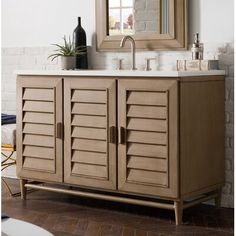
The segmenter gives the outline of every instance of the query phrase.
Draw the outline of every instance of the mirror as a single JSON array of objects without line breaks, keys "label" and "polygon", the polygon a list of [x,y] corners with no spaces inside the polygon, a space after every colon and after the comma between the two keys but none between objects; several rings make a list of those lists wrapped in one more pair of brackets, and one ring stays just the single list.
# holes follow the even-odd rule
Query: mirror
[{"label": "mirror", "polygon": [[97,51],[120,51],[129,49],[129,45],[122,49],[119,46],[121,40],[124,35],[131,35],[135,40],[137,49],[142,51],[149,50],[180,50],[187,49],[187,0],[96,0],[96,22],[97,44]]},{"label": "mirror", "polygon": [[169,20],[170,0],[149,0],[145,1],[141,0],[108,0],[108,26],[109,30],[108,35],[132,35],[142,33],[151,33],[164,34],[169,32]]}]

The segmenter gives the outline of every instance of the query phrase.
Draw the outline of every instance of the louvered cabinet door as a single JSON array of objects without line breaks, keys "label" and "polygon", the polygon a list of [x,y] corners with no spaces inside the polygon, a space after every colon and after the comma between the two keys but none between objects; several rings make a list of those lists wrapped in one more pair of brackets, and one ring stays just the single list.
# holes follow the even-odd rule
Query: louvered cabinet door
[{"label": "louvered cabinet door", "polygon": [[116,81],[111,79],[87,78],[67,78],[64,83],[64,103],[65,111],[64,115],[65,125],[65,144],[64,151],[65,161],[64,159],[65,173],[64,178],[66,183],[89,187],[109,189],[116,189],[116,142],[115,138],[116,126]]},{"label": "louvered cabinet door", "polygon": [[44,180],[60,182],[62,181],[62,139],[59,128],[62,123],[62,79],[58,78],[46,77],[18,76],[17,81],[17,172],[19,177],[40,180]]},{"label": "louvered cabinet door", "polygon": [[119,143],[118,150],[118,175],[119,189],[123,191],[133,192],[143,194],[170,197],[176,197],[178,193],[178,149],[177,145],[178,139],[178,96],[177,81],[167,79],[159,80],[127,80],[118,81],[118,102],[119,106],[118,111]]}]

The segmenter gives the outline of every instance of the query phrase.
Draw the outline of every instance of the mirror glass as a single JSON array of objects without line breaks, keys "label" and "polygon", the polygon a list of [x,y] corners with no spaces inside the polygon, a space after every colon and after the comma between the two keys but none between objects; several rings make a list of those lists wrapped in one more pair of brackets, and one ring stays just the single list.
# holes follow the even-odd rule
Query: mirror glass
[{"label": "mirror glass", "polygon": [[108,0],[108,28],[108,35],[130,35],[146,33],[165,34],[169,33],[169,22],[170,0]]}]

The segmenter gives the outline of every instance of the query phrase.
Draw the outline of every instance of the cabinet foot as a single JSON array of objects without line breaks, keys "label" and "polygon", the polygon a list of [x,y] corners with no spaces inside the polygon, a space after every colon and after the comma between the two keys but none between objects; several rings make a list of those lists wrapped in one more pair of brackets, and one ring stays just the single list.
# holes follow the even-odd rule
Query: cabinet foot
[{"label": "cabinet foot", "polygon": [[182,224],[183,208],[183,202],[181,201],[175,201],[174,203],[175,215],[175,219],[176,225],[178,225]]},{"label": "cabinet foot", "polygon": [[22,200],[26,200],[27,191],[27,187],[26,189],[25,185],[27,182],[28,181],[24,179],[20,179],[20,184],[21,194],[21,198]]},{"label": "cabinet foot", "polygon": [[221,206],[221,190],[222,189],[218,190],[217,195],[217,197],[215,197],[215,204],[216,208],[220,208]]}]

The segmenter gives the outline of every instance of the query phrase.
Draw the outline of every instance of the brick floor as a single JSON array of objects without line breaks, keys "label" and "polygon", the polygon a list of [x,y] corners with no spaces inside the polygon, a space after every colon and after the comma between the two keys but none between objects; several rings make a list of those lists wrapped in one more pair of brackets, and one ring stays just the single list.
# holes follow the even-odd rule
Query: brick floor
[{"label": "brick floor", "polygon": [[[81,198],[68,195],[41,191],[34,192],[28,195],[27,201],[22,201],[20,197],[10,198],[3,187],[2,190],[2,213],[14,218],[26,221],[43,227],[57,236],[126,236],[166,236],[170,235],[177,236],[202,236],[209,235],[220,236],[233,235],[234,217],[233,209],[229,209],[223,208],[217,209],[213,206],[205,205],[199,205],[185,210],[183,217],[183,225],[179,226],[175,226],[173,211],[155,209],[146,207],[134,206],[123,204]],[[19,190],[18,180],[10,180],[12,186],[15,191]]]}]

